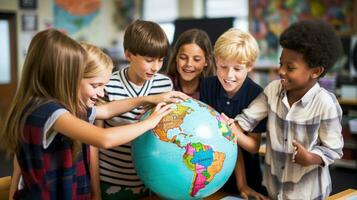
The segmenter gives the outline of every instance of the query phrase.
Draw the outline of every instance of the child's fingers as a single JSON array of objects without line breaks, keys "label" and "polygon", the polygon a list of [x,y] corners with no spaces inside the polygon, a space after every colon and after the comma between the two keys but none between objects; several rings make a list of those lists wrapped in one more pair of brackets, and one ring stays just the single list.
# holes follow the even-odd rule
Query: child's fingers
[{"label": "child's fingers", "polygon": [[219,117],[221,119],[222,119],[223,122],[226,122],[224,123],[230,126],[234,123],[234,120],[230,118],[223,113],[221,113]]},{"label": "child's fingers", "polygon": [[295,159],[298,152],[298,149],[299,143],[297,143],[295,139],[294,141],[293,139],[292,144],[294,148],[294,150],[292,156],[292,162],[295,163],[296,161],[296,159]]},{"label": "child's fingers", "polygon": [[236,133],[234,136],[233,142],[236,143],[237,143],[238,139],[238,135]]},{"label": "child's fingers", "polygon": [[222,118],[226,120],[231,119],[222,112],[221,115]]},{"label": "child's fingers", "polygon": [[161,102],[157,104],[154,109],[154,112],[157,112],[165,105],[167,104],[165,102]]},{"label": "child's fingers", "polygon": [[242,199],[247,200],[248,199],[248,195],[244,192],[241,192],[240,195]]},{"label": "child's fingers", "polygon": [[157,112],[159,114],[163,113],[167,111],[171,111],[172,105],[173,104],[167,104],[163,102],[161,103],[159,103],[155,108],[155,112]]},{"label": "child's fingers", "polygon": [[192,98],[184,93],[177,91],[173,91],[172,94],[171,98],[175,99],[177,101],[188,100],[186,99]]}]

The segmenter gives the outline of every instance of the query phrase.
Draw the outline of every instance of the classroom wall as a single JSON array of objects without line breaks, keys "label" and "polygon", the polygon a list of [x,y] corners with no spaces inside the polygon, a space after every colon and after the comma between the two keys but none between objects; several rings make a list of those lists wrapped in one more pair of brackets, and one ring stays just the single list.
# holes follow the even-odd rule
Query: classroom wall
[{"label": "classroom wall", "polygon": [[[0,0],[0,12],[11,12],[16,14],[17,22],[17,52],[18,74],[20,74],[25,57],[26,51],[31,39],[36,32],[53,26],[54,21],[53,8],[54,0],[37,0],[37,9],[31,10],[20,9],[17,0]],[[114,2],[116,0],[102,0],[99,12],[93,20],[86,27],[71,35],[71,37],[77,40],[84,40],[100,47],[111,47],[113,40],[120,40],[123,36],[123,30],[120,30],[118,26],[113,20],[116,9]],[[21,16],[27,14],[33,14],[37,15],[37,21],[38,27],[37,31],[22,31]],[[141,0],[135,0],[135,2],[139,4]],[[141,13],[138,9],[135,13]]]},{"label": "classroom wall", "polygon": [[[26,51],[32,37],[37,31],[22,31],[21,16],[28,14],[33,14],[37,15],[38,31],[51,27],[54,24],[53,9],[54,0],[37,0],[37,9],[33,10],[20,9],[17,0],[0,0],[0,12],[15,12],[17,19],[17,50],[18,76],[20,76],[25,57]],[[87,41],[103,48],[111,48],[113,40],[122,41],[124,33],[114,21],[113,19],[116,11],[115,0],[101,0],[102,6],[98,14],[89,25],[74,34],[70,36],[78,41],[84,39]],[[204,14],[203,8],[204,0],[180,0],[178,5],[179,18],[201,18]],[[142,0],[134,0],[136,5],[135,18],[140,18],[141,12],[141,4]]]}]

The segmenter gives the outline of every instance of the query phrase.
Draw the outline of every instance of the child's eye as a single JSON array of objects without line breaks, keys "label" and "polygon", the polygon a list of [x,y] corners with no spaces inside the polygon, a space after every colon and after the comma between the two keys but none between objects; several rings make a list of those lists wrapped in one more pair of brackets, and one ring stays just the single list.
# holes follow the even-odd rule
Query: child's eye
[{"label": "child's eye", "polygon": [[242,68],[234,68],[234,71],[239,72],[241,69]]},{"label": "child's eye", "polygon": [[201,60],[201,58],[195,58],[194,61],[196,62],[200,62]]},{"label": "child's eye", "polygon": [[287,66],[287,70],[290,71],[292,71],[296,68],[289,66]]},{"label": "child's eye", "polygon": [[89,84],[93,87],[91,88],[95,88],[94,89],[98,87],[98,84]]},{"label": "child's eye", "polygon": [[179,59],[184,60],[186,59],[186,56],[185,55],[181,55],[180,54]]},{"label": "child's eye", "polygon": [[226,69],[228,67],[225,65],[219,65],[220,68]]}]

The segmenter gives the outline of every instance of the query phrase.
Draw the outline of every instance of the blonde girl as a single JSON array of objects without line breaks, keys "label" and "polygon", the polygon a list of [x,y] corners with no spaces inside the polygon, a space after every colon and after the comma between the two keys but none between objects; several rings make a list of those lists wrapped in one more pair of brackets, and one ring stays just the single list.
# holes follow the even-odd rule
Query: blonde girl
[{"label": "blonde girl", "polygon": [[[90,199],[89,158],[89,148],[87,144],[105,148],[119,145],[132,140],[151,128],[155,127],[161,118],[170,111],[170,105],[158,104],[151,116],[146,120],[134,124],[104,129],[92,125],[94,118],[105,119],[116,115],[128,107],[140,105],[144,102],[157,103],[158,99],[165,99],[170,102],[175,94],[167,94],[149,99],[135,99],[124,102],[112,102],[101,106],[93,107],[99,97],[103,96],[103,89],[111,74],[112,64],[109,58],[101,57],[104,62],[101,68],[91,67],[86,50],[80,45],[64,34],[54,29],[50,29],[37,33],[32,40],[25,61],[19,87],[0,133],[0,146],[10,154],[15,153],[22,178],[22,188],[15,192],[14,198],[39,199]],[[130,132],[130,134],[122,134],[122,132]]]}]

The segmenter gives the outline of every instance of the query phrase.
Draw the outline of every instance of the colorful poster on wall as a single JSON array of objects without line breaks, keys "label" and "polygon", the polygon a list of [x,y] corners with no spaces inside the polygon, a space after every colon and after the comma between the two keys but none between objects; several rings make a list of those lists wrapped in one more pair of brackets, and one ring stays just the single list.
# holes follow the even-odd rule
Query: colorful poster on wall
[{"label": "colorful poster on wall", "polygon": [[278,63],[279,54],[278,50],[279,46],[279,36],[290,24],[300,20],[317,19],[321,19],[326,21],[333,25],[340,35],[352,34],[356,27],[354,27],[354,14],[355,0],[339,0],[335,1],[327,0],[251,0],[249,5],[250,11],[250,31],[258,41],[260,47],[261,53],[260,57],[257,63],[257,66],[269,67],[274,66],[278,66],[279,62]]},{"label": "colorful poster on wall", "polygon": [[77,1],[69,0],[55,0],[53,10],[54,8],[54,27],[58,29],[62,30],[70,34],[74,34],[75,33],[86,26],[88,26],[98,14],[101,4],[101,0],[75,0]]}]

